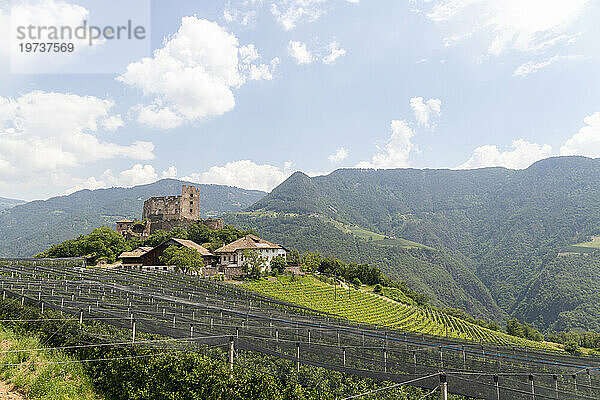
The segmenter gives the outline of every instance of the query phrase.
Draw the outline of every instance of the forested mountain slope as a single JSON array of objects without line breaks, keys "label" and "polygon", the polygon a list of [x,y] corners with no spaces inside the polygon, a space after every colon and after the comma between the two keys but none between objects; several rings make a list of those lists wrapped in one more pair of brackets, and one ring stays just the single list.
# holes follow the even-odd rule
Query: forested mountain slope
[{"label": "forested mountain slope", "polygon": [[[89,232],[93,229],[104,225],[114,228],[114,222],[123,218],[141,218],[143,202],[151,196],[181,195],[181,185],[192,183],[171,179],[164,179],[153,183],[129,188],[116,188],[79,191],[67,196],[54,197],[44,201],[35,201],[13,207],[0,213],[0,256],[31,256],[45,250],[51,245]],[[219,216],[226,212],[234,212],[244,209],[265,195],[264,192],[241,189],[229,186],[192,184],[200,189],[200,215],[205,216]]]},{"label": "forested mountain slope", "polygon": [[478,317],[500,318],[502,313],[484,285],[464,264],[444,253],[433,249],[408,248],[400,246],[377,245],[336,228],[333,224],[315,216],[293,214],[281,215],[253,213],[237,213],[223,216],[227,223],[243,228],[252,228],[268,239],[302,251],[317,251],[326,256],[336,256],[347,262],[369,263],[379,266],[387,274],[394,278],[404,280],[414,289],[426,295],[433,304],[450,306],[463,309]]},{"label": "forested mountain slope", "polygon": [[25,201],[7,198],[0,197],[0,211],[11,208],[17,205],[26,203],[25,202]]},{"label": "forested mountain slope", "polygon": [[[525,170],[510,170],[502,168],[487,168],[475,170],[418,170],[412,169],[376,170],[342,169],[325,176],[311,178],[301,173],[295,174],[249,209],[258,212],[293,213],[331,218],[344,223],[357,225],[385,235],[399,237],[427,245],[441,251],[462,267],[462,277],[469,271],[488,289],[492,297],[504,312],[535,323],[540,327],[581,328],[594,327],[600,319],[600,312],[591,302],[600,303],[600,293],[588,287],[590,280],[600,281],[595,255],[587,256],[590,261],[558,259],[557,254],[567,245],[584,241],[590,236],[600,234],[600,160],[581,157],[554,157],[537,162]],[[549,289],[551,281],[540,280],[544,274],[551,277],[561,273],[560,287]],[[403,269],[403,265],[390,262],[387,269]],[[540,303],[540,290],[544,291],[545,304]]]}]

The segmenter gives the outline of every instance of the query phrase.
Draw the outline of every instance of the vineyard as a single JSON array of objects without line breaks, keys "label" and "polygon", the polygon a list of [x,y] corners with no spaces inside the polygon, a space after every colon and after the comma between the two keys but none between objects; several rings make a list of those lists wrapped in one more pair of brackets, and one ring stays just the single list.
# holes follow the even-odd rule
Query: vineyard
[{"label": "vineyard", "polygon": [[409,331],[503,345],[519,345],[544,348],[543,344],[519,338],[484,328],[429,307],[419,307],[392,301],[381,296],[353,289],[336,288],[332,285],[322,282],[311,276],[292,278],[288,276],[281,276],[274,280],[264,280],[248,283],[247,287],[260,293],[271,296],[317,310],[341,316],[351,321],[384,326],[405,331]]},{"label": "vineyard", "polygon": [[[599,358],[574,356],[527,347],[476,327],[432,311],[416,316],[416,310],[361,292],[342,290],[333,294],[341,300],[327,301],[327,287],[309,281],[291,282],[260,282],[253,285],[306,285],[313,291],[311,303],[300,298],[285,299],[234,285],[226,285],[170,272],[142,272],[92,268],[28,265],[24,266],[0,266],[0,278],[3,307],[15,309],[24,306],[39,310],[39,316],[26,322],[72,339],[72,345],[84,347],[103,346],[142,348],[158,352],[172,351],[187,352],[210,351],[234,369],[251,368],[246,362],[250,357],[262,357],[264,366],[279,360],[287,366],[278,365],[278,378],[285,380],[305,371],[326,370],[386,382],[395,387],[405,384],[434,391],[444,385],[451,393],[486,399],[592,399],[600,397]],[[347,398],[349,393],[333,392],[322,395],[331,398]],[[475,342],[467,337],[478,338],[482,342]]]}]

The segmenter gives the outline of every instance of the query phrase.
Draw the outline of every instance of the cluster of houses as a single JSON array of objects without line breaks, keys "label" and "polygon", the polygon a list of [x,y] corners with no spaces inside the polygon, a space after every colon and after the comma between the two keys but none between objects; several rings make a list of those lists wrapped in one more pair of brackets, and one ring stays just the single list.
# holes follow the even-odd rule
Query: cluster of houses
[{"label": "cluster of houses", "polygon": [[200,245],[190,240],[176,238],[172,238],[155,247],[139,247],[132,251],[122,253],[119,257],[124,268],[136,268],[156,270],[173,270],[174,266],[168,266],[161,262],[161,257],[166,249],[171,246],[186,247],[198,252],[204,260],[204,266],[199,273],[207,278],[221,275],[228,279],[243,275],[243,268],[246,261],[243,254],[247,250],[254,251],[265,260],[265,266],[263,272],[270,270],[270,261],[277,256],[287,257],[287,251],[283,246],[269,242],[255,235],[249,234],[235,241],[225,245],[212,252]]},{"label": "cluster of houses", "polygon": [[[119,257],[123,267],[159,270],[173,270],[174,266],[165,266],[161,261],[162,254],[169,246],[184,247],[197,251],[202,257],[205,265],[200,273],[206,277],[224,275],[227,279],[243,275],[243,269],[245,261],[242,253],[246,250],[256,251],[265,261],[265,270],[270,270],[270,261],[277,256],[287,257],[287,251],[283,246],[275,244],[250,234],[219,248],[212,252],[200,245],[190,240],[175,238],[166,241],[155,247],[139,247],[132,251],[122,253]],[[145,201],[143,207],[142,220],[121,220],[116,222],[116,231],[127,239],[134,237],[144,239],[158,230],[168,231],[176,227],[185,228],[194,224],[200,223],[212,230],[222,229],[224,225],[222,220],[213,218],[200,219],[200,202],[201,194],[198,188],[193,186],[183,185],[181,195],[173,196],[151,197]]]}]

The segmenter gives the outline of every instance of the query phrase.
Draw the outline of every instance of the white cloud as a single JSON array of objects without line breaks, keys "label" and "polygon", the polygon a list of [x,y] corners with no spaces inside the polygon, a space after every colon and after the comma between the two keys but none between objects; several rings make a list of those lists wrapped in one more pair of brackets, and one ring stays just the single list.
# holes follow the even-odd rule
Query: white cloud
[{"label": "white cloud", "polygon": [[583,120],[586,125],[565,142],[565,143],[560,149],[560,154],[565,156],[570,155],[581,155],[595,158],[600,157],[600,111],[588,116]]},{"label": "white cloud", "polygon": [[370,168],[383,169],[408,167],[409,163],[409,157],[411,152],[415,147],[411,140],[414,135],[414,132],[405,120],[393,120],[391,123],[391,129],[392,133],[390,138],[384,146],[377,146],[378,152],[373,156],[371,161],[364,161],[357,164],[357,168]]},{"label": "white cloud", "polygon": [[181,178],[193,182],[209,184],[217,184],[234,186],[246,189],[269,191],[286,179],[290,174],[291,163],[285,163],[283,169],[275,166],[266,164],[260,165],[248,160],[238,160],[240,161],[229,162],[222,166],[213,166],[208,171],[201,173],[197,173]]},{"label": "white cloud", "polygon": [[574,60],[582,58],[578,56],[566,56],[556,55],[548,59],[538,62],[530,61],[519,66],[513,73],[513,77],[523,77],[536,72],[553,64],[559,61],[564,60]]},{"label": "white cloud", "polygon": [[297,25],[299,23],[303,21],[313,22],[326,12],[325,11],[322,6],[328,0],[280,0],[271,4],[271,13],[284,30],[288,31],[294,29]]},{"label": "white cloud", "polygon": [[522,169],[526,168],[536,161],[550,156],[552,151],[551,146],[546,144],[542,145],[535,143],[531,143],[523,139],[519,139],[512,142],[512,150],[508,151],[500,151],[496,145],[485,145],[476,148],[468,161],[456,168],[459,169],[469,169],[487,167],[504,167],[514,169]]},{"label": "white cloud", "polygon": [[333,65],[339,57],[343,56],[347,53],[345,49],[341,48],[338,42],[334,40],[329,44],[325,46],[320,46],[314,50],[309,50],[307,45],[299,41],[289,40],[287,48],[288,55],[292,57],[296,62],[297,65],[305,65],[310,64],[320,59],[324,65]]},{"label": "white cloud", "polygon": [[448,37],[444,37],[443,39],[443,43],[445,47],[450,47],[454,46],[468,38],[472,37],[472,35],[471,31],[467,33],[458,35],[453,35]]},{"label": "white cloud", "polygon": [[152,128],[161,129],[172,129],[180,126],[185,123],[185,119],[177,113],[166,107],[161,108],[158,104],[145,105],[139,105],[132,108],[138,113],[137,121]]},{"label": "white cloud", "polygon": [[[69,194],[80,190],[87,189],[91,190],[112,187],[130,187],[154,182],[160,178],[152,165],[135,164],[131,169],[124,170],[115,175],[111,169],[106,169],[100,177],[92,177],[82,180],[72,187],[66,190],[66,193]],[[177,170],[175,166],[171,166],[160,174],[162,178],[175,178],[177,175]]]},{"label": "white cloud", "polygon": [[298,41],[292,41],[290,40],[288,44],[287,50],[289,55],[295,59],[298,65],[302,65],[309,64],[316,60],[312,54],[307,48],[306,44]]},{"label": "white cloud", "polygon": [[[433,3],[433,7],[426,13],[431,20],[442,23],[457,20],[455,25],[465,26],[466,21],[478,21],[473,30],[485,30],[491,32],[492,38],[488,44],[487,53],[496,56],[510,50],[520,52],[536,52],[543,51],[561,42],[567,42],[574,37],[565,33],[582,14],[586,6],[592,2],[588,0],[474,0],[438,0]],[[472,31],[447,37],[444,44],[451,45],[470,36]],[[426,5],[431,1],[423,1]]]},{"label": "white cloud", "polygon": [[162,178],[176,178],[177,176],[177,168],[174,166],[170,166],[167,170],[163,171],[161,175]]},{"label": "white cloud", "polygon": [[348,157],[348,153],[346,149],[342,147],[336,150],[336,152],[328,156],[328,160],[333,163],[338,163],[342,161]]},{"label": "white cloud", "polygon": [[254,44],[250,44],[248,45],[239,47],[238,53],[239,51],[240,60],[242,63],[249,64],[256,60],[260,58],[260,56]]},{"label": "white cloud", "polygon": [[410,105],[413,111],[418,124],[426,128],[431,129],[435,129],[435,124],[432,120],[439,118],[441,114],[441,105],[442,103],[440,99],[430,99],[424,102],[422,97],[414,97],[410,99]]},{"label": "white cloud", "polygon": [[44,181],[52,175],[62,174],[69,169],[96,161],[122,157],[140,160],[154,159],[154,145],[150,142],[139,141],[127,146],[101,140],[98,136],[99,127],[113,128],[122,122],[118,116],[111,115],[112,101],[90,96],[35,91],[23,95],[16,99],[0,98],[0,161],[4,167],[0,169],[0,181],[9,182],[21,182],[27,180],[39,180]]},{"label": "white cloud", "polygon": [[101,122],[102,126],[108,131],[114,131],[118,129],[119,128],[124,126],[124,123],[121,117],[121,115],[114,115],[105,119]]},{"label": "white cloud", "polygon": [[345,55],[346,54],[346,50],[342,48],[339,47],[339,43],[338,42],[334,40],[327,46],[328,54],[322,58],[322,62],[327,65],[329,65],[334,64],[336,60],[340,57]]},{"label": "white cloud", "polygon": [[[226,31],[216,23],[194,17],[184,17],[177,33],[170,37],[162,48],[155,50],[152,58],[144,58],[140,61],[128,65],[126,72],[117,78],[119,81],[142,90],[144,94],[153,97],[152,105],[138,106],[135,110],[139,111],[138,121],[157,128],[166,129],[178,126],[186,122],[191,122],[221,115],[233,109],[235,105],[235,98],[232,90],[244,84],[248,75],[255,79],[272,79],[261,65],[252,67],[251,61],[258,58],[258,53],[252,45],[239,47],[238,39],[232,34]],[[162,122],[162,118],[167,118],[167,122]]]},{"label": "white cloud", "polygon": [[[90,11],[83,6],[72,1],[54,0],[13,0],[10,10],[0,11],[0,40],[10,44],[17,26],[60,27],[69,27],[73,30],[81,25],[83,20],[90,21]],[[10,49],[14,50],[10,52],[11,64],[11,69],[22,73],[57,72],[63,72],[66,66],[73,64],[98,51],[98,47],[107,43],[105,38],[93,39],[91,43],[89,38],[80,39],[75,36],[65,41],[74,44],[74,50],[69,53],[37,52],[23,53],[16,51],[17,45],[16,41],[10,46],[1,46],[7,56]],[[49,42],[56,41],[55,38],[49,38],[51,30],[42,30],[35,33],[35,38],[28,40],[32,42]],[[0,56],[2,56],[3,50],[0,50]]]},{"label": "white cloud", "polygon": [[225,10],[224,8],[223,17],[227,23],[237,23],[243,26],[250,27],[256,26],[257,20],[257,10],[254,9],[250,10],[239,10],[241,9],[231,7],[231,4],[227,4]]}]

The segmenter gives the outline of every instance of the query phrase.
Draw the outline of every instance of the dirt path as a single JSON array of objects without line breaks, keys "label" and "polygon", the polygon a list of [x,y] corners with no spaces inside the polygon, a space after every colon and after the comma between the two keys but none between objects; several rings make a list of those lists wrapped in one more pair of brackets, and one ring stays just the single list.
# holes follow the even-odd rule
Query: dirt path
[{"label": "dirt path", "polygon": [[0,382],[0,400],[25,400],[25,398],[22,394],[15,390],[14,385],[1,381]]}]

